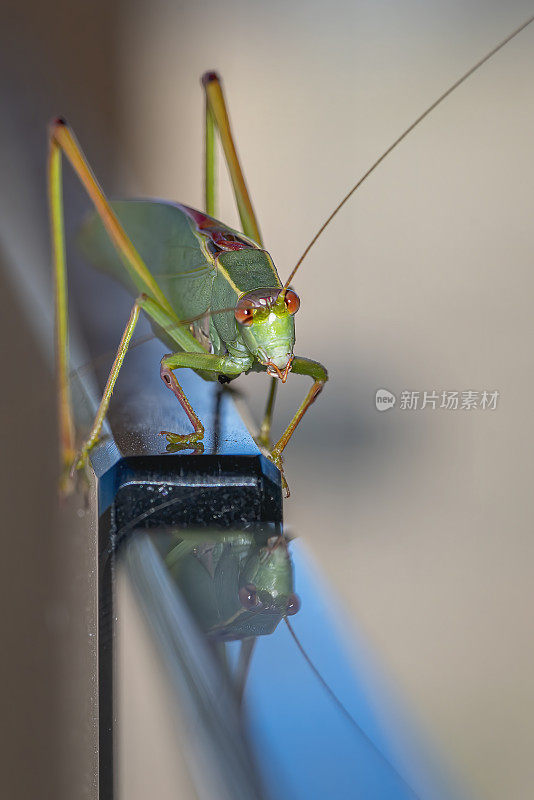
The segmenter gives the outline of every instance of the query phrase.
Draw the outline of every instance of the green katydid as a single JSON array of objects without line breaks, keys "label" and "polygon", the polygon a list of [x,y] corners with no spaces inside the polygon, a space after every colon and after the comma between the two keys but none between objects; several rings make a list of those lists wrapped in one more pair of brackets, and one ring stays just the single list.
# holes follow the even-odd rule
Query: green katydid
[{"label": "green katydid", "polygon": [[[177,397],[195,430],[185,435],[162,431],[170,443],[190,447],[203,438],[204,429],[173,373],[179,367],[193,367],[204,379],[226,382],[248,370],[266,371],[273,379],[260,441],[268,444],[276,380],[286,381],[289,371],[312,377],[314,382],[286,430],[270,452],[270,457],[280,469],[282,465],[281,454],[300,420],[327,381],[327,370],[316,361],[294,355],[294,317],[300,301],[288,284],[282,284],[269,254],[261,246],[261,237],[235,149],[220,81],[216,73],[206,73],[203,78],[206,96],[206,214],[183,205],[154,201],[107,202],[66,122],[60,118],[52,123],[49,174],[52,234],[56,275],[57,340],[59,359],[60,426],[64,466],[82,465],[90,448],[96,443],[110,402],[111,395],[141,310],[147,314],[159,337],[176,351],[161,360],[161,378]],[[89,259],[123,283],[136,299],[91,430],[76,459],[67,375],[67,297],[61,186],[61,150],[67,156],[94,203],[97,213],[82,232],[81,245]],[[244,235],[214,219],[215,181],[215,132],[219,130],[235,193]],[[201,323],[209,316],[209,329]]]},{"label": "green katydid", "polygon": [[[533,20],[532,16],[472,67],[420,115],[373,164],[344,197],[307,246],[287,280],[283,284],[269,255],[263,248],[261,236],[234,143],[220,80],[216,73],[206,73],[202,79],[206,100],[205,213],[183,205],[152,200],[108,202],[64,119],[54,120],[50,134],[49,183],[53,252],[56,280],[56,335],[58,359],[60,435],[64,467],[81,466],[99,436],[115,384],[141,311],[148,316],[157,335],[175,351],[161,360],[161,377],[182,405],[194,429],[189,435],[162,432],[173,445],[191,447],[201,440],[205,430],[174,375],[175,368],[190,367],[207,380],[228,381],[251,370],[265,372],[273,378],[259,440],[262,445],[268,446],[277,380],[285,382],[290,372],[310,376],[314,382],[279,440],[270,451],[270,459],[282,470],[282,452],[305,413],[322,389],[328,377],[325,367],[312,359],[294,355],[294,317],[300,302],[290,285],[304,258],[328,225],[367,177],[434,108]],[[67,292],[61,173],[61,152],[66,155],[93,202],[97,212],[82,232],[82,248],[93,263],[119,280],[136,298],[88,438],[76,457],[68,381],[68,343]],[[218,130],[231,178],[243,233],[232,229],[215,219],[215,138]]]},{"label": "green katydid", "polygon": [[238,667],[233,677],[238,698],[242,697],[257,636],[272,635],[280,622],[300,611],[300,599],[294,591],[294,572],[288,541],[283,535],[249,530],[211,533],[179,530],[175,533],[170,546],[168,533],[155,537],[173,580],[178,587],[200,629],[216,647],[222,657],[221,663],[228,669],[227,642],[241,641]]}]

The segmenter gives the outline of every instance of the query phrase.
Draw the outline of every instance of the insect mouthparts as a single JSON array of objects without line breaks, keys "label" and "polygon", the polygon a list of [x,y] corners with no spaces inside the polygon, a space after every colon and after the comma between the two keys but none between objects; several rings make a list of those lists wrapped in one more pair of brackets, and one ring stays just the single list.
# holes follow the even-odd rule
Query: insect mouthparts
[{"label": "insect mouthparts", "polygon": [[273,377],[277,377],[284,383],[286,382],[293,360],[294,356],[290,356],[283,370],[283,371],[275,364],[269,360],[266,365],[267,367],[267,374]]}]

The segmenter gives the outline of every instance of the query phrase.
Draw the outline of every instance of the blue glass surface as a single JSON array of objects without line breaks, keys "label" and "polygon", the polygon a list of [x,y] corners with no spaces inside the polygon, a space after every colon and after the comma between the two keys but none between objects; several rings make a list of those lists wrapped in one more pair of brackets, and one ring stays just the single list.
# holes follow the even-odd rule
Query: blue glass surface
[{"label": "blue glass surface", "polygon": [[[296,590],[302,602],[299,611],[287,619],[305,652],[304,656],[281,613],[272,627],[261,622],[269,615],[267,595],[262,595],[264,607],[256,612],[256,622],[248,620],[248,629],[243,626],[243,613],[236,595],[244,584],[250,588],[250,565],[253,554],[277,537],[253,544],[244,534],[227,534],[224,546],[220,534],[191,533],[186,558],[179,569],[171,568],[170,550],[183,558],[183,544],[159,547],[175,583],[205,634],[207,642],[220,660],[220,666],[236,683],[244,646],[244,630],[256,630],[257,634],[247,671],[242,700],[236,699],[245,738],[253,753],[268,797],[312,800],[331,797],[362,798],[369,800],[407,800],[414,797],[436,800],[457,797],[440,774],[435,758],[416,735],[408,715],[403,713],[383,678],[363,637],[348,628],[300,542],[288,542],[287,572],[283,580],[279,572],[276,585],[280,587],[285,579],[286,597]],[[180,538],[180,531],[174,531],[174,541]]]}]

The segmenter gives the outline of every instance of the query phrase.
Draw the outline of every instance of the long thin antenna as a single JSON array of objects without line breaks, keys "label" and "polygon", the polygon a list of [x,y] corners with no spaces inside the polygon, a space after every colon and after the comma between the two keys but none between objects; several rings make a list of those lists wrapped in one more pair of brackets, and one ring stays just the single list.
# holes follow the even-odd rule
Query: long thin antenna
[{"label": "long thin antenna", "polygon": [[284,289],[289,286],[301,264],[311,249],[330,223],[354,193],[370,175],[399,144],[444,100],[500,50],[534,21],[534,14],[506,37],[474,65],[442,94],[386,149],[343,198],[323,224],[307,246],[302,254],[284,285]]},{"label": "long thin antenna", "polygon": [[323,677],[308,655],[287,617],[283,618],[295,643],[306,662],[316,677],[332,700],[345,717],[374,751],[388,766],[416,799],[419,800],[413,788],[408,784],[406,780],[373,741],[354,718]]}]

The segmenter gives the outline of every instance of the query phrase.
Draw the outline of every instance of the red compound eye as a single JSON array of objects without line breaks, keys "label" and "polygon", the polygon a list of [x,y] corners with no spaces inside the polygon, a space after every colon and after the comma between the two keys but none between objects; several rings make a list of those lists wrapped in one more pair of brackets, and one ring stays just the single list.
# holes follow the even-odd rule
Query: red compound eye
[{"label": "red compound eye", "polygon": [[287,615],[290,616],[296,614],[300,609],[301,605],[300,598],[294,592],[289,596],[287,605],[286,610]]},{"label": "red compound eye", "polygon": [[250,306],[246,307],[246,306],[241,307],[238,305],[235,310],[235,318],[237,322],[243,325],[248,325],[252,323],[253,319],[253,310]]},{"label": "red compound eye", "polygon": [[239,589],[238,595],[241,605],[247,610],[257,609],[261,608],[262,604],[258,597],[255,585],[250,583]]},{"label": "red compound eye", "polygon": [[293,315],[299,310],[300,304],[300,300],[297,294],[292,290],[290,289],[285,292],[285,304],[290,314]]}]

